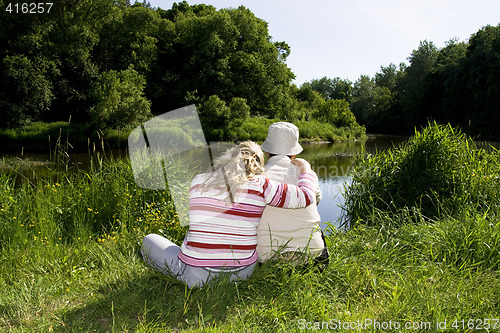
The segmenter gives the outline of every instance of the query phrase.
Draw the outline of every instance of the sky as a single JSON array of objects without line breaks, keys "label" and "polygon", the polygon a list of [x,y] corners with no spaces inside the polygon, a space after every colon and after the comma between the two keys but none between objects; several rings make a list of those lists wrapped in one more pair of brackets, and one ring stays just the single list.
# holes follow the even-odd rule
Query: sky
[{"label": "sky", "polygon": [[[214,0],[199,1],[188,0],[190,5],[202,3],[212,5],[218,9],[227,8],[236,8],[242,5],[251,10],[255,15],[268,23],[269,33],[273,41],[284,41],[291,47],[291,53],[286,62],[296,76],[294,81],[297,85],[323,77],[347,79],[354,82],[362,75],[374,76],[382,66],[387,66],[391,63],[398,65],[402,62],[408,63],[407,59],[413,50],[418,48],[420,41],[426,40],[431,41],[440,48],[453,37],[466,42],[470,36],[486,25],[498,25],[500,21],[500,0],[349,0],[345,1],[331,0]],[[152,6],[170,10],[173,3],[182,1],[160,0],[148,0]]]}]

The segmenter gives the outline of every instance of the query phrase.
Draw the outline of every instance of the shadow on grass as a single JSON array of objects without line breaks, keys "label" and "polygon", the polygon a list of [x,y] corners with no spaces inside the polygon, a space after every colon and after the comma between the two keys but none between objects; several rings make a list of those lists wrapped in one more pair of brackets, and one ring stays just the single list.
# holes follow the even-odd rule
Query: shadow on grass
[{"label": "shadow on grass", "polygon": [[[317,283],[322,280],[321,276],[311,277],[318,274],[317,270],[308,267],[296,268],[287,266],[281,267],[266,263],[263,267],[258,267],[250,279],[237,282],[229,282],[225,280],[214,281],[202,288],[189,289],[173,277],[164,275],[151,269],[141,270],[141,273],[130,274],[124,278],[102,283],[93,290],[95,299],[87,301],[80,307],[65,312],[61,319],[61,325],[55,330],[60,332],[73,331],[121,332],[142,330],[179,331],[186,329],[205,329],[224,326],[230,316],[231,327],[241,325],[246,327],[245,317],[251,316],[253,324],[262,328],[275,329],[276,308],[285,308],[290,316],[300,310],[290,300],[298,289],[309,292],[311,287],[310,283]],[[233,318],[234,314],[240,318]]]},{"label": "shadow on grass", "polygon": [[133,331],[140,329],[166,329],[170,331],[177,331],[187,327],[194,328],[201,328],[208,327],[216,323],[224,322],[227,316],[228,309],[237,301],[239,286],[235,283],[228,283],[224,281],[217,282],[203,288],[196,288],[190,289],[172,277],[162,275],[152,270],[146,270],[143,275],[101,284],[95,291],[98,296],[93,300],[87,302],[82,306],[66,312],[61,319],[63,324],[56,331],[72,331],[76,330],[116,332]]}]

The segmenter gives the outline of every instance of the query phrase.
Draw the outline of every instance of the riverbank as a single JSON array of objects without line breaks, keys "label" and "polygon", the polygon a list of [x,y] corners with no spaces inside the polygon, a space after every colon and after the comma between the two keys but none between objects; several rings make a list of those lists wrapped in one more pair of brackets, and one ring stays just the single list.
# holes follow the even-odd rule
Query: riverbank
[{"label": "riverbank", "polygon": [[[34,177],[15,185],[17,174],[0,170],[0,285],[0,331],[42,331],[153,332],[157,331],[222,332],[287,332],[319,327],[325,330],[347,327],[352,330],[397,332],[409,327],[415,331],[431,332],[444,328],[449,331],[462,331],[489,326],[492,332],[499,327],[500,300],[500,209],[492,203],[487,207],[479,202],[465,202],[463,210],[447,215],[444,200],[436,202],[439,213],[433,219],[424,217],[414,204],[390,214],[374,207],[348,232],[332,231],[326,239],[331,256],[329,264],[322,273],[308,267],[299,268],[271,262],[257,268],[250,280],[234,283],[219,282],[202,289],[188,290],[173,278],[155,272],[143,263],[140,254],[140,242],[144,235],[153,232],[162,234],[179,244],[186,232],[179,224],[167,192],[140,189],[135,185],[129,163],[125,161],[101,158],[87,171],[65,172],[64,164],[48,177]],[[469,164],[472,193],[500,193],[498,174],[500,163],[499,155],[485,155],[471,147]],[[383,156],[395,156],[392,162],[393,171],[401,167],[395,161],[414,161],[406,148],[401,153],[391,152]],[[393,188],[380,186],[380,192],[374,191],[375,181],[371,180],[364,189],[373,195]],[[423,137],[425,142],[436,136],[435,131],[427,131]],[[432,177],[419,177],[424,182],[435,184]],[[457,162],[437,154],[438,161]],[[406,188],[397,188],[390,193],[395,195]],[[385,176],[387,184],[398,184]],[[417,147],[413,141],[404,147]],[[373,328],[376,322],[382,329]]]},{"label": "riverbank", "polygon": [[[2,144],[0,151],[19,154],[30,153],[47,153],[55,150],[58,145],[65,145],[65,149],[71,152],[83,152],[99,150],[110,150],[123,149],[127,146],[127,142],[131,129],[117,130],[110,129],[97,131],[83,124],[66,122],[45,123],[41,122],[34,122],[19,128],[0,128],[0,140]],[[212,128],[208,126],[204,129],[207,141],[234,141],[253,140],[262,143],[266,138],[269,125],[280,120],[263,118],[249,118],[244,121],[231,123],[223,128]],[[296,123],[300,131],[301,142],[340,142],[366,139],[364,127],[358,125],[338,128],[332,124],[315,121],[300,121]]]}]

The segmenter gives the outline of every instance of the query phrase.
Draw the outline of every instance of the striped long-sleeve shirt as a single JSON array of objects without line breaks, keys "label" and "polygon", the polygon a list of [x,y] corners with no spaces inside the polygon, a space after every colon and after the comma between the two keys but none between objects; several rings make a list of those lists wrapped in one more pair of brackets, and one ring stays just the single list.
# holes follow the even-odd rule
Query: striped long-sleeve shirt
[{"label": "striped long-sleeve shirt", "polygon": [[188,265],[200,267],[238,267],[250,265],[257,261],[257,226],[266,205],[287,208],[304,208],[312,202],[315,195],[316,174],[312,173],[302,173],[296,186],[273,181],[263,176],[257,176],[240,188],[233,203],[227,203],[227,192],[215,189],[201,191],[200,187],[206,179],[207,174],[202,174],[195,177],[190,190],[190,204],[189,211],[190,227],[179,254],[179,259]]}]

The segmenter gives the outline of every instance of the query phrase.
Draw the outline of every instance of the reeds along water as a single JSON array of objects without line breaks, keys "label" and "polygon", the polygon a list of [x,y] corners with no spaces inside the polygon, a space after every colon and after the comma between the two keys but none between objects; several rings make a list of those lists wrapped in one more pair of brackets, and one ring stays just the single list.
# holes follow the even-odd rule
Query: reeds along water
[{"label": "reeds along water", "polygon": [[52,159],[40,172],[38,168],[29,170],[30,177],[25,176],[26,170],[20,172],[15,169],[0,169],[0,247],[19,247],[39,245],[54,245],[89,240],[100,240],[104,238],[123,237],[125,233],[132,231],[144,234],[161,230],[173,239],[181,240],[184,236],[185,230],[180,227],[177,215],[171,199],[168,190],[151,190],[141,189],[135,184],[130,164],[127,158],[115,158],[111,155],[103,155],[94,150],[89,153],[90,164],[85,170],[69,162],[67,152],[58,148],[52,155]]}]

